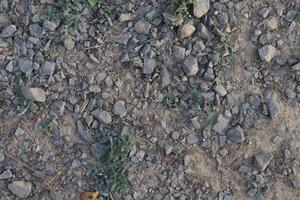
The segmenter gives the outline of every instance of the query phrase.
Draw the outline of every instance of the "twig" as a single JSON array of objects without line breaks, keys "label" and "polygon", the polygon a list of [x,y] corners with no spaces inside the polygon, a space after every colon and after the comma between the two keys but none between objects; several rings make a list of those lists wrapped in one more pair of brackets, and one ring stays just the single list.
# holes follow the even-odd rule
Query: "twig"
[{"label": "twig", "polygon": [[94,45],[96,46],[89,47],[82,49],[85,51],[91,49],[100,48],[102,46],[98,45]]}]

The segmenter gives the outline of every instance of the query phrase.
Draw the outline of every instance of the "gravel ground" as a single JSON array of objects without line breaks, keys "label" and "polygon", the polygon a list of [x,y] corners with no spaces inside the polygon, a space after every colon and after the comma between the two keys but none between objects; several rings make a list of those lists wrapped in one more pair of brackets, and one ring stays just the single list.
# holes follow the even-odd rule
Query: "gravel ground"
[{"label": "gravel ground", "polygon": [[117,200],[246,200],[251,199],[300,200],[300,0],[70,0],[0,0],[0,199],[56,200],[83,199],[84,192],[95,192],[90,199]]}]

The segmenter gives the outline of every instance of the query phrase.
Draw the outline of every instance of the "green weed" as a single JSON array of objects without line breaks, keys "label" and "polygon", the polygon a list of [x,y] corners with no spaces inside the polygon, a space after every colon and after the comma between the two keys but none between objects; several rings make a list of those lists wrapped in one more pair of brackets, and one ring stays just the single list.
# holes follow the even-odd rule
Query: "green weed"
[{"label": "green weed", "polygon": [[204,99],[200,92],[196,91],[198,90],[193,90],[191,94],[191,100],[195,103],[200,104],[198,105],[203,105],[204,101]]},{"label": "green weed", "polygon": [[103,170],[103,174],[107,176],[108,177],[106,181],[108,189],[112,192],[116,192],[125,191],[127,188],[127,176],[128,170],[125,166],[128,155],[128,154],[132,149],[136,142],[136,140],[133,136],[127,135],[123,135],[125,136],[121,136],[116,139],[112,141],[109,148],[102,148],[100,151],[100,159],[102,164]]},{"label": "green weed", "polygon": [[214,83],[217,85],[223,85],[224,83],[224,77],[221,75],[219,75],[215,78]]},{"label": "green weed", "polygon": [[176,98],[171,96],[167,96],[166,98],[165,96],[164,103],[168,108],[172,108],[176,107],[178,102]]},{"label": "green weed", "polygon": [[232,43],[232,42],[228,36],[225,36],[215,45],[214,50],[215,52],[220,54],[220,59],[219,63],[221,67],[225,67],[232,66],[235,64],[235,60],[234,47]]}]

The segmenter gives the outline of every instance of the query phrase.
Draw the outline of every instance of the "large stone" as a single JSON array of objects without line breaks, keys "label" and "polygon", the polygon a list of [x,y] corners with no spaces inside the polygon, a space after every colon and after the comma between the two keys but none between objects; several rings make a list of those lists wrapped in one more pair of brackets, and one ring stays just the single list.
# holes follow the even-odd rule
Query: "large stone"
[{"label": "large stone", "polygon": [[30,35],[31,35],[37,38],[41,38],[43,35],[43,30],[41,26],[37,23],[33,24],[32,23],[29,27],[29,29]]},{"label": "large stone", "polygon": [[298,63],[294,65],[293,64],[292,69],[295,71],[300,71],[300,63]]},{"label": "large stone", "polygon": [[233,142],[238,143],[242,143],[245,139],[244,133],[242,128],[239,125],[231,129],[227,132],[227,136],[229,139],[230,140]]},{"label": "large stone", "polygon": [[261,59],[262,60],[266,62],[271,62],[271,61],[275,56],[277,52],[275,47],[271,45],[265,45],[265,46],[259,49],[259,55]]},{"label": "large stone", "polygon": [[121,117],[125,117],[127,113],[126,107],[125,106],[125,102],[123,101],[118,101],[114,104],[113,108],[113,112],[114,114],[119,116]]},{"label": "large stone", "polygon": [[174,46],[173,51],[173,55],[172,53],[175,62],[182,62],[185,58],[185,48],[178,46]]},{"label": "large stone", "polygon": [[43,63],[41,68],[40,69],[41,74],[44,75],[52,75],[54,73],[56,64],[54,63],[56,62],[51,62],[47,61]]},{"label": "large stone", "polygon": [[183,65],[183,70],[187,76],[192,76],[196,75],[198,71],[199,71],[197,58],[193,57],[189,57],[185,59]]},{"label": "large stone", "polygon": [[19,68],[21,71],[22,72],[26,74],[30,74],[33,70],[33,62],[25,58],[21,58],[18,60],[18,64]]},{"label": "large stone", "polygon": [[224,134],[226,130],[228,127],[229,123],[229,119],[224,117],[224,116],[220,114],[218,117],[216,124],[213,126],[213,130],[220,134]]},{"label": "large stone", "polygon": [[0,37],[5,38],[10,37],[15,33],[17,29],[15,25],[9,25],[5,27],[4,27],[1,32]]},{"label": "large stone", "polygon": [[156,60],[152,58],[145,58],[144,60],[144,64],[143,73],[147,75],[148,75],[152,74],[156,66]]},{"label": "large stone", "polygon": [[267,100],[267,104],[269,111],[270,117],[273,118],[274,118],[281,113],[282,113],[282,112],[284,108],[282,103],[279,99],[276,93],[273,92],[268,98]]},{"label": "large stone", "polygon": [[192,24],[187,23],[185,24],[180,26],[178,30],[178,37],[181,39],[188,37],[189,37],[194,33],[196,29]]},{"label": "large stone", "polygon": [[24,198],[28,197],[31,192],[32,186],[33,185],[29,182],[21,181],[15,181],[9,184],[8,185],[8,189],[15,195],[20,198]]},{"label": "large stone", "polygon": [[260,153],[256,155],[255,154],[254,161],[255,167],[260,171],[264,171],[267,167],[270,161],[272,160],[273,156],[271,153]]},{"label": "large stone", "polygon": [[86,129],[81,121],[77,121],[77,130],[80,137],[87,142],[91,142],[92,141],[92,137],[91,135]]},{"label": "large stone", "polygon": [[99,119],[106,124],[107,124],[111,123],[112,119],[111,114],[110,113],[106,111],[102,111],[99,116]]},{"label": "large stone", "polygon": [[195,0],[193,6],[193,12],[195,16],[195,17],[200,18],[205,15],[208,11],[210,7],[210,1],[208,0]]},{"label": "large stone", "polygon": [[31,87],[33,88],[31,88],[25,87],[22,88],[22,93],[25,98],[31,100],[38,102],[45,102],[46,100],[46,94],[44,90],[40,88]]},{"label": "large stone", "polygon": [[151,24],[143,19],[140,19],[134,26],[134,30],[138,33],[145,34],[149,34],[151,28]]}]

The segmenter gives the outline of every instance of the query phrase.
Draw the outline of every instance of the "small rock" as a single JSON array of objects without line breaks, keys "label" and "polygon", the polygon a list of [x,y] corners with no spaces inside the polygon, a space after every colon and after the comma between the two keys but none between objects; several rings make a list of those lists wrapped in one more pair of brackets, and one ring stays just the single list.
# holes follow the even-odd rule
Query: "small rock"
[{"label": "small rock", "polygon": [[122,23],[123,22],[129,21],[133,18],[132,17],[131,13],[121,13],[119,17],[119,21]]},{"label": "small rock", "polygon": [[274,156],[270,153],[262,153],[255,155],[254,162],[255,163],[255,167],[260,171],[264,171],[267,167],[269,163],[273,157]]},{"label": "small rock", "polygon": [[178,35],[180,39],[182,39],[188,37],[189,37],[194,33],[196,29],[192,24],[187,23],[185,24],[180,26],[178,30]]},{"label": "small rock", "polygon": [[43,63],[41,68],[40,69],[41,74],[44,75],[52,75],[54,73],[56,64],[53,62],[51,62],[47,61]]},{"label": "small rock", "polygon": [[116,115],[120,116],[121,118],[126,116],[127,112],[125,105],[125,102],[123,101],[118,101],[114,104],[113,109],[113,113]]},{"label": "small rock", "polygon": [[22,89],[22,93],[24,97],[30,100],[32,100],[38,102],[45,102],[46,100],[46,94],[44,90],[40,88],[33,88],[23,87]]},{"label": "small rock", "polygon": [[269,113],[271,118],[275,118],[278,115],[283,112],[283,105],[279,99],[276,93],[273,92],[270,97],[269,97],[267,101],[267,105],[269,110]]},{"label": "small rock", "polygon": [[198,71],[199,71],[197,58],[193,57],[189,57],[185,59],[183,65],[183,70],[187,76],[192,76],[196,75]]},{"label": "small rock", "polygon": [[238,143],[242,143],[245,139],[244,133],[242,128],[239,125],[231,129],[227,132],[227,137],[232,141]]},{"label": "small rock", "polygon": [[172,139],[175,140],[179,139],[180,135],[181,134],[177,131],[173,131],[175,132],[172,132]]},{"label": "small rock", "polygon": [[24,198],[28,197],[31,192],[32,186],[33,185],[29,182],[19,181],[15,181],[9,184],[8,185],[8,189],[15,195],[20,198]]},{"label": "small rock", "polygon": [[46,30],[47,29],[51,31],[54,31],[57,27],[57,25],[53,22],[46,19],[46,20],[43,21],[43,26]]},{"label": "small rock", "polygon": [[141,162],[144,158],[145,154],[145,151],[141,150],[139,150],[135,155],[135,156],[137,159],[137,160]]},{"label": "small rock", "polygon": [[152,58],[145,58],[144,60],[144,64],[143,73],[147,75],[148,75],[152,74],[156,66],[156,60]]},{"label": "small rock", "polygon": [[26,74],[28,74],[32,73],[33,69],[33,62],[27,59],[23,58],[21,58],[20,60],[19,58],[18,65],[21,71],[22,72]]},{"label": "small rock", "polygon": [[37,23],[33,24],[32,23],[29,27],[29,29],[30,35],[31,35],[37,38],[41,38],[43,35],[42,27]]},{"label": "small rock", "polygon": [[17,136],[20,136],[24,134],[25,132],[22,128],[18,127],[15,132],[16,137]]},{"label": "small rock", "polygon": [[12,170],[8,169],[6,170],[0,174],[0,180],[7,179],[11,178],[13,176],[11,171]]},{"label": "small rock", "polygon": [[144,34],[149,34],[151,28],[151,24],[143,19],[141,19],[134,25],[134,29],[137,33]]},{"label": "small rock", "polygon": [[5,157],[4,153],[0,151],[0,162],[3,162],[5,159]]},{"label": "small rock", "polygon": [[250,197],[254,197],[257,192],[257,189],[256,188],[252,188],[247,191],[247,195]]},{"label": "small rock", "polygon": [[175,62],[182,62],[185,58],[185,48],[178,46],[174,46],[173,51],[173,55],[172,53]]},{"label": "small rock", "polygon": [[99,119],[106,124],[110,124],[112,120],[111,114],[110,113],[106,111],[102,111],[99,116]]},{"label": "small rock", "polygon": [[173,148],[174,147],[170,145],[166,145],[164,146],[165,154],[168,155],[172,152]]},{"label": "small rock", "polygon": [[264,23],[266,29],[270,31],[272,31],[278,28],[278,21],[276,17],[271,17],[267,19],[266,19]]},{"label": "small rock", "polygon": [[219,96],[224,97],[226,94],[227,96],[227,92],[223,85],[219,84],[217,84],[214,88],[215,91]]},{"label": "small rock", "polygon": [[77,121],[77,130],[80,137],[87,142],[92,142],[92,140],[93,140],[91,135],[86,129],[81,121]]},{"label": "small rock", "polygon": [[11,37],[16,31],[17,29],[15,25],[9,25],[5,27],[4,27],[1,32],[0,37],[5,38]]},{"label": "small rock", "polygon": [[259,55],[261,59],[262,60],[268,62],[270,62],[275,56],[277,52],[275,47],[271,45],[265,45],[265,46],[259,49]]},{"label": "small rock", "polygon": [[300,71],[300,63],[298,63],[294,65],[293,64],[292,69],[295,71]]},{"label": "small rock", "polygon": [[194,0],[193,7],[193,12],[195,16],[195,17],[200,18],[205,15],[208,11],[210,7],[210,1],[208,0],[196,0],[195,2]]},{"label": "small rock", "polygon": [[300,179],[297,179],[295,178],[291,180],[292,186],[294,188],[300,190]]},{"label": "small rock", "polygon": [[195,135],[193,134],[189,134],[186,139],[188,144],[197,144],[199,142],[199,138]]},{"label": "small rock", "polygon": [[213,130],[220,134],[224,134],[229,124],[229,119],[225,118],[223,115],[219,115],[216,123],[213,127]]},{"label": "small rock", "polygon": [[72,50],[75,44],[75,42],[70,38],[68,38],[64,40],[64,47],[68,50]]}]

